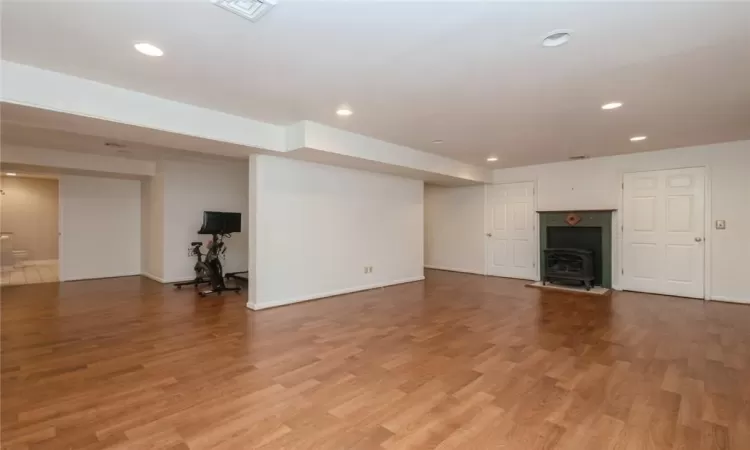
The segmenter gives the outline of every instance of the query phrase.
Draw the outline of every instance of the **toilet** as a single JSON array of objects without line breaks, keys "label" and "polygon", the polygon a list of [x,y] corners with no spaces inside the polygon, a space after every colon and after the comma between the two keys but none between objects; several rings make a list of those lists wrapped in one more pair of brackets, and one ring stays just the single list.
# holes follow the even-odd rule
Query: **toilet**
[{"label": "toilet", "polygon": [[12,253],[13,253],[15,264],[14,262],[14,267],[24,267],[24,262],[29,259],[28,258],[28,251],[26,250],[13,250]]}]

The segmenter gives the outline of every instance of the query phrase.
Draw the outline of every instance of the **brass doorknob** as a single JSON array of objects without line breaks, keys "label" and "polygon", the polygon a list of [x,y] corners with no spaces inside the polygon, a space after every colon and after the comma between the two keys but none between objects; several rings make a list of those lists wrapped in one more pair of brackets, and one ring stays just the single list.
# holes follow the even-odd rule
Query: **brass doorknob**
[{"label": "brass doorknob", "polygon": [[492,237],[492,233],[486,233],[487,238],[488,237]]},{"label": "brass doorknob", "polygon": [[700,237],[695,237],[695,242],[701,242],[703,239]]}]

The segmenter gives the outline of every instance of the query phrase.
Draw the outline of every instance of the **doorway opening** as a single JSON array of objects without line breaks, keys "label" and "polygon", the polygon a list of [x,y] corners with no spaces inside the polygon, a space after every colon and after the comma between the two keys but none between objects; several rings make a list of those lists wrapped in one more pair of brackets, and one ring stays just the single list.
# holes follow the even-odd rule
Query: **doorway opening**
[{"label": "doorway opening", "polygon": [[0,286],[55,282],[59,281],[59,183],[56,177],[48,175],[25,174],[7,171],[3,171],[0,180]]}]

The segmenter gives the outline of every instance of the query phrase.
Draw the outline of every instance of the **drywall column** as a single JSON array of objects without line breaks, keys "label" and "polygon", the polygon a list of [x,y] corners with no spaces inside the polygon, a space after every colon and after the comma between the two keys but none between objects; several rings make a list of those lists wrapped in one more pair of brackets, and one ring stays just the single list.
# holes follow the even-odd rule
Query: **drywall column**
[{"label": "drywall column", "polygon": [[247,306],[257,309],[423,279],[423,246],[424,218],[422,181],[264,155],[255,157],[254,207],[257,214],[254,249],[248,249],[255,257],[254,295]]},{"label": "drywall column", "polygon": [[256,304],[257,276],[256,254],[257,244],[257,224],[258,220],[257,213],[257,155],[253,155],[249,158],[248,165],[248,187],[247,223],[248,253],[247,263],[248,277],[247,304],[249,308],[254,309]]}]

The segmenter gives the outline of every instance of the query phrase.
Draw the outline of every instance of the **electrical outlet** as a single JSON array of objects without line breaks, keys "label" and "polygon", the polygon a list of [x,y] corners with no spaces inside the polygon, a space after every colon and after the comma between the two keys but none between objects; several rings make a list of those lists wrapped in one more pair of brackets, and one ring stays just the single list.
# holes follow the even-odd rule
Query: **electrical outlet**
[{"label": "electrical outlet", "polygon": [[715,227],[718,230],[725,230],[726,228],[726,221],[724,220],[716,220]]}]

